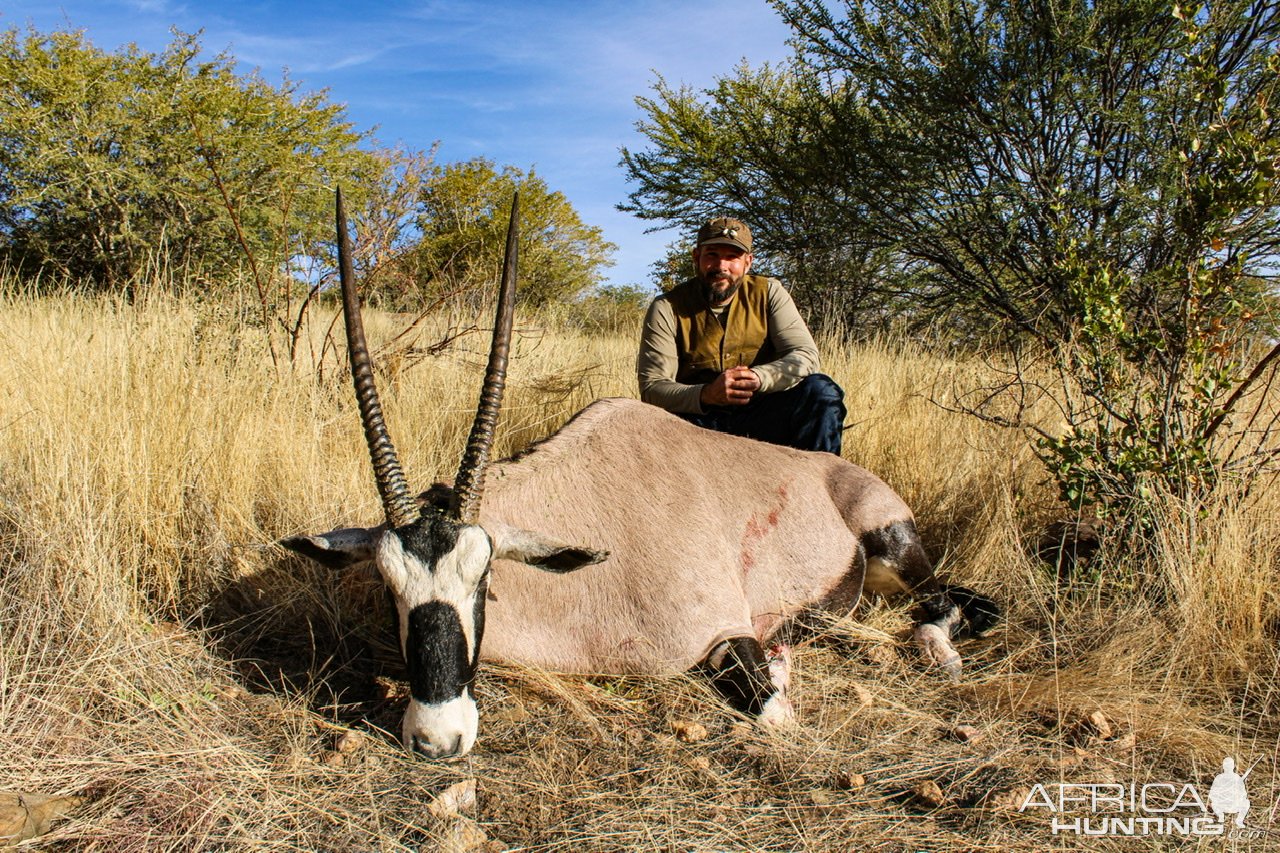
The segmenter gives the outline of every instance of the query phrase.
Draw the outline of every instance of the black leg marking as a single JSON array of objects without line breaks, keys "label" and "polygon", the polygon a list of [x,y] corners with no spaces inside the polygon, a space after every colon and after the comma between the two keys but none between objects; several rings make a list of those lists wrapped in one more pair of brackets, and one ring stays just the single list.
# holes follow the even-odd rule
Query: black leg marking
[{"label": "black leg marking", "polygon": [[932,622],[945,618],[955,609],[956,605],[944,592],[939,591],[931,595],[917,598],[916,603],[918,610],[918,621],[925,622]]},{"label": "black leg marking", "polygon": [[912,521],[903,521],[863,535],[861,543],[867,556],[866,589],[881,594],[907,593],[915,600],[918,623],[914,632],[916,640],[932,664],[954,679],[960,677],[962,662],[951,641],[965,624],[972,633],[980,633],[990,628],[999,617],[999,608],[989,599],[961,587],[948,588],[938,581]]},{"label": "black leg marking", "polygon": [[920,622],[933,622],[948,619],[952,606],[960,606],[968,631],[978,635],[992,627],[1000,618],[1000,608],[990,599],[964,587],[946,586],[938,581],[912,522],[902,522],[880,530],[872,531],[864,536],[863,543],[868,559],[878,559],[892,568],[892,576],[900,586],[896,591],[882,574],[873,585],[870,573],[867,586],[880,593],[906,592],[915,598],[919,608]]},{"label": "black leg marking", "polygon": [[946,588],[946,595],[961,608],[968,631],[975,635],[980,635],[991,629],[999,621],[1001,614],[1000,608],[993,600],[964,587],[950,586]]},{"label": "black leg marking", "polygon": [[768,660],[759,642],[753,637],[735,637],[718,646],[709,657],[706,664],[712,685],[735,710],[757,717],[776,689],[770,678]]},{"label": "black leg marking", "polygon": [[867,590],[884,595],[906,593],[924,600],[942,593],[942,588],[937,579],[912,521],[903,521],[864,534],[861,543],[869,565],[867,575]]}]

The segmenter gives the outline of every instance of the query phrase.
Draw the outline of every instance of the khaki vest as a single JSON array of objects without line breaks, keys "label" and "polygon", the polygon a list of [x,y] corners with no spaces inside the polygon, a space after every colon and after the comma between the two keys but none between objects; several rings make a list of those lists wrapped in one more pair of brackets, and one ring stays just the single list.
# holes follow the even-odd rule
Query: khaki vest
[{"label": "khaki vest", "polygon": [[686,384],[701,384],[709,382],[726,369],[740,365],[753,366],[776,360],[776,355],[768,336],[768,277],[747,275],[730,304],[724,327],[708,306],[701,281],[694,279],[677,286],[666,297],[673,311],[676,328],[676,341],[679,360],[675,381]]}]

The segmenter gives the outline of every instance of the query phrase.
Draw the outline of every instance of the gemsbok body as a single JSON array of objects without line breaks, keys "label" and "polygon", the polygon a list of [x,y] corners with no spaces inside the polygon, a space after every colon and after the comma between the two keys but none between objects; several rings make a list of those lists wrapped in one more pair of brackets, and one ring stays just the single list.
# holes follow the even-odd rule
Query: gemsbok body
[{"label": "gemsbok body", "polygon": [[790,719],[786,650],[767,651],[770,640],[789,618],[811,607],[847,614],[865,592],[914,595],[923,614],[915,634],[930,662],[955,677],[961,661],[950,640],[963,621],[980,630],[996,616],[994,604],[965,590],[943,588],[935,578],[905,502],[869,471],[831,454],[800,451],[704,430],[646,403],[611,398],[590,404],[555,434],[510,461],[487,463],[505,372],[514,295],[516,210],[514,203],[492,352],[474,428],[453,488],[434,487],[421,503],[411,497],[381,417],[351,275],[340,196],[339,245],[352,372],[387,522],[373,528],[350,528],[285,540],[284,545],[334,567],[373,560],[395,599],[412,696],[402,724],[405,746],[435,759],[465,754],[475,742],[479,721],[472,686],[480,657],[576,673],[674,674],[702,666],[730,705],[769,724]]}]

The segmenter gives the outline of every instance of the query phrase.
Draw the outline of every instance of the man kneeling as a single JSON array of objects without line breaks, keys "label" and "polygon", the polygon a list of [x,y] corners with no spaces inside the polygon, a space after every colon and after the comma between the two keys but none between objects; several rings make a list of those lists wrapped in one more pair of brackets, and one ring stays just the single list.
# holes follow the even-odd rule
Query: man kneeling
[{"label": "man kneeling", "polygon": [[840,454],[843,421],[846,413],[841,387],[820,372],[817,348],[791,297],[778,280],[749,274],[753,260],[750,231],[744,223],[732,218],[717,218],[700,227],[693,255],[697,275],[651,302],[644,324],[637,364],[641,400],[661,407],[699,426],[795,448]]}]

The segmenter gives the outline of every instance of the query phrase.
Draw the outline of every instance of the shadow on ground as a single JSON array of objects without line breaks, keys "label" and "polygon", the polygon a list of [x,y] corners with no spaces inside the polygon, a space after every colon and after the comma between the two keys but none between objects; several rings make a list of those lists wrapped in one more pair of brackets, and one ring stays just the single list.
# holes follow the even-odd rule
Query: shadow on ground
[{"label": "shadow on ground", "polygon": [[234,665],[246,689],[259,694],[302,696],[312,711],[339,725],[395,732],[398,728],[405,674],[398,647],[393,607],[382,583],[369,569],[337,573],[288,554],[265,561],[262,570],[241,578],[218,591],[205,607],[199,624],[218,654]]}]

